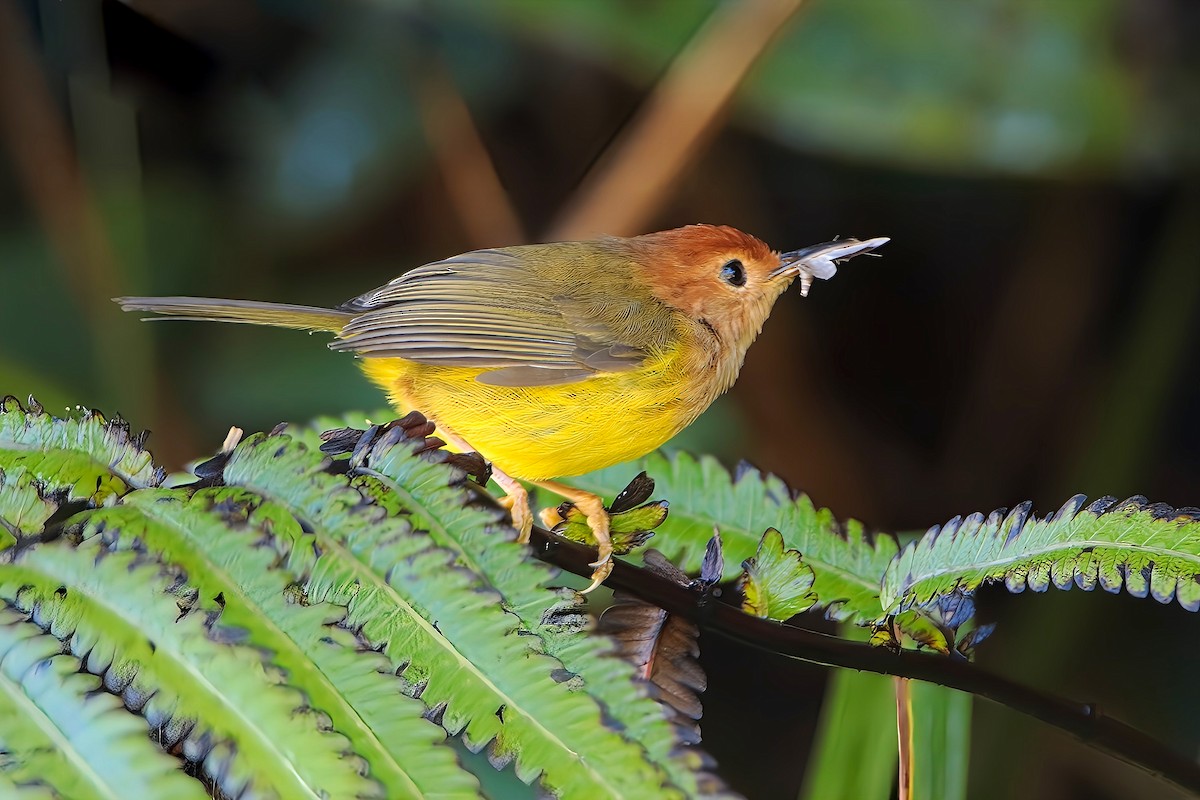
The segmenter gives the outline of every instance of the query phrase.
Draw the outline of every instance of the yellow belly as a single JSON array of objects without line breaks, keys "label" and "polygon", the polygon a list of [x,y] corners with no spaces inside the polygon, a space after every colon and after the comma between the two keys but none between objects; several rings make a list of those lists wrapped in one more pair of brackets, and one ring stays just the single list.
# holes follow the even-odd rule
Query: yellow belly
[{"label": "yellow belly", "polygon": [[713,398],[688,389],[686,360],[677,352],[662,355],[630,372],[600,374],[574,384],[533,387],[509,387],[486,385],[474,380],[481,370],[424,365],[397,358],[365,358],[360,362],[367,376],[386,391],[397,411],[420,410],[443,431],[458,436],[500,469],[519,479],[538,480],[581,474],[634,459],[654,450],[696,419]]}]

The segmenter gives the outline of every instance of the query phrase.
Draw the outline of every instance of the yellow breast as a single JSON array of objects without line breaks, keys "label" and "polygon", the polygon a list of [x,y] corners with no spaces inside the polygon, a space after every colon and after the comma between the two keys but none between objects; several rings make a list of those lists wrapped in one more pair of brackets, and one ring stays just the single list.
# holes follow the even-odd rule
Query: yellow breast
[{"label": "yellow breast", "polygon": [[429,366],[397,358],[365,358],[360,362],[367,376],[386,391],[397,411],[420,410],[442,430],[457,436],[509,475],[530,481],[581,474],[640,457],[657,448],[693,421],[723,388],[696,386],[712,382],[697,373],[697,354],[685,352],[682,346],[654,357],[636,370],[596,375],[574,384],[528,387],[491,386],[477,382],[478,369]]}]

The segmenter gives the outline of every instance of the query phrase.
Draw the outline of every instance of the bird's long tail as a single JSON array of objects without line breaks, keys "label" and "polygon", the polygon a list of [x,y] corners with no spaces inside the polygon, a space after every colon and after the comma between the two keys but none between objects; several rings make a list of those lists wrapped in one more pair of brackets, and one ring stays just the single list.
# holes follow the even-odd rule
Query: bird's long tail
[{"label": "bird's long tail", "polygon": [[302,330],[339,332],[355,315],[350,312],[315,307],[255,301],[176,296],[172,297],[121,297],[113,299],[126,311],[145,311],[160,315],[159,319],[190,319],[275,326]]}]

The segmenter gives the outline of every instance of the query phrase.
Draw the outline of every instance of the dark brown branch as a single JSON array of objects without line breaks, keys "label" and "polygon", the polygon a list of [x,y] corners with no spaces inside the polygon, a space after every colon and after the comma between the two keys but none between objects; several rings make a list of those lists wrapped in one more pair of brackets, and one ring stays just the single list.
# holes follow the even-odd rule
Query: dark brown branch
[{"label": "dark brown branch", "polygon": [[[983,697],[1064,730],[1089,746],[1098,749],[1194,793],[1200,794],[1200,764],[1175,752],[1161,742],[1117,720],[1102,715],[1094,705],[1073,702],[995,674],[966,661],[913,651],[895,652],[788,625],[752,617],[708,594],[683,587],[619,560],[606,583],[611,589],[627,591],[698,624],[702,630],[768,652],[813,663],[926,681]],[[591,576],[595,549],[569,542],[535,526],[531,543],[538,558],[583,577]]]}]

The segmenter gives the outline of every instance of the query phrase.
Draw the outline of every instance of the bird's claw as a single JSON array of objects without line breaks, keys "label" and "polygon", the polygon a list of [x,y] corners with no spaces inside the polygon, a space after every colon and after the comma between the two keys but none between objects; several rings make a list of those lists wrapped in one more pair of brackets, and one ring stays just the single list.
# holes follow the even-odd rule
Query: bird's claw
[{"label": "bird's claw", "polygon": [[595,590],[612,573],[614,548],[611,536],[611,526],[612,516],[600,497],[585,493],[576,493],[569,504],[563,504],[553,514],[561,521],[575,513],[582,513],[591,538],[595,541],[597,549],[597,559],[589,564],[594,570],[591,577],[592,583],[584,592],[585,594]]},{"label": "bird's claw", "polygon": [[610,541],[599,542],[597,549],[598,553],[597,561],[589,562],[589,566],[598,569],[606,564],[610,564],[613,555],[614,549]]},{"label": "bird's claw", "polygon": [[596,567],[591,577],[591,584],[579,593],[585,595],[590,593],[601,586],[611,573],[614,567],[614,562],[610,557],[606,557],[602,560],[589,565]]}]

